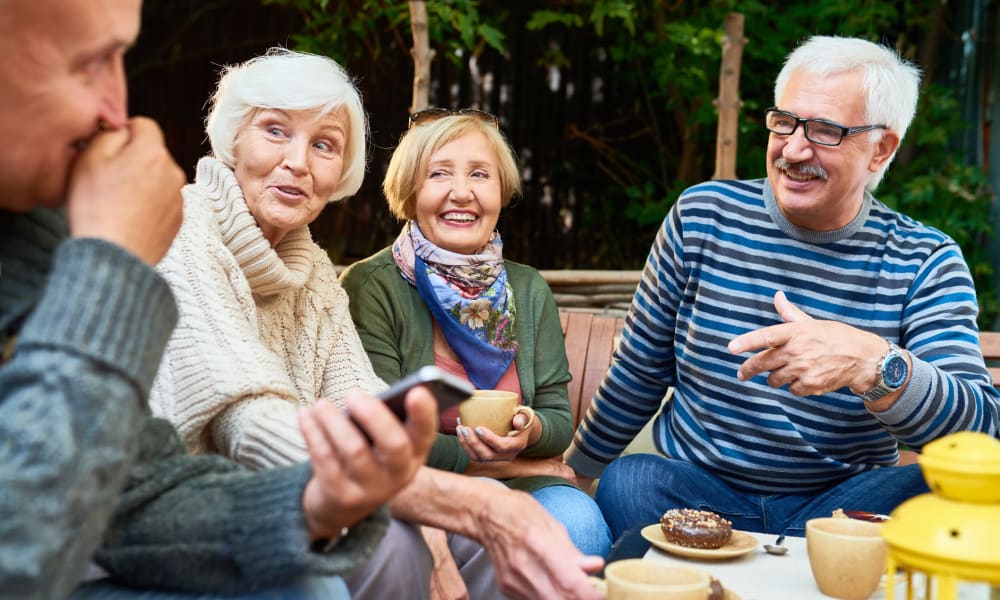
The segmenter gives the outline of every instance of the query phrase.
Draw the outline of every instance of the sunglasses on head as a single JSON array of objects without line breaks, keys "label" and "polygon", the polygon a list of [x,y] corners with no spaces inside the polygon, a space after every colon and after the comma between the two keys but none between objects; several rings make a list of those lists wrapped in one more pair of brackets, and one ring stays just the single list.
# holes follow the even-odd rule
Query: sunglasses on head
[{"label": "sunglasses on head", "polygon": [[432,122],[441,118],[449,116],[460,116],[465,115],[477,117],[478,119],[499,129],[499,121],[497,116],[481,110],[469,108],[458,109],[438,108],[430,108],[410,114],[408,128]]}]

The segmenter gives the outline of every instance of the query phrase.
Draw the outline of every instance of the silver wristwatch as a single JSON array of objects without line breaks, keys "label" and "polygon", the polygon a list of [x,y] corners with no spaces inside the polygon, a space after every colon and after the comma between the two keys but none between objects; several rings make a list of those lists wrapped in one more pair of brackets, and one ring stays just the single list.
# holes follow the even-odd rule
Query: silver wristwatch
[{"label": "silver wristwatch", "polygon": [[879,360],[877,367],[877,382],[875,386],[866,392],[859,394],[866,402],[872,402],[898,390],[906,381],[908,374],[908,364],[901,349],[895,344],[890,341],[888,353]]}]

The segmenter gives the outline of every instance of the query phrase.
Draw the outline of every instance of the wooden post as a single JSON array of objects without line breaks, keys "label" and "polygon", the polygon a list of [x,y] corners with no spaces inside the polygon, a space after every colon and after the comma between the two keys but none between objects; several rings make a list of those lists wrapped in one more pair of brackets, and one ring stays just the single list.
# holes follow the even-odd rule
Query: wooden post
[{"label": "wooden post", "polygon": [[429,47],[428,20],[425,0],[409,0],[409,6],[411,21],[411,27],[414,43],[411,53],[414,64],[413,97],[410,109],[410,115],[428,107],[431,64],[436,52]]},{"label": "wooden post", "polygon": [[716,166],[713,179],[736,179],[736,174],[739,110],[742,105],[739,95],[739,83],[742,53],[746,40],[744,36],[744,16],[740,13],[729,13],[724,20],[724,36],[722,44],[722,55],[720,75],[719,97],[714,101],[718,114]]}]

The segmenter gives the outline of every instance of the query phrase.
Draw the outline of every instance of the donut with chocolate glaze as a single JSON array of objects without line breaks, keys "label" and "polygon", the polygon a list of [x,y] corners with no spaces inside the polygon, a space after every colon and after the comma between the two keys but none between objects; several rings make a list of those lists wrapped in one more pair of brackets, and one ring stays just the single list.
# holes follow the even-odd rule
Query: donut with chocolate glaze
[{"label": "donut with chocolate glaze", "polygon": [[711,511],[690,509],[672,509],[665,512],[660,521],[661,529],[667,541],[685,547],[704,549],[716,549],[725,545],[730,539],[732,532],[731,522]]}]

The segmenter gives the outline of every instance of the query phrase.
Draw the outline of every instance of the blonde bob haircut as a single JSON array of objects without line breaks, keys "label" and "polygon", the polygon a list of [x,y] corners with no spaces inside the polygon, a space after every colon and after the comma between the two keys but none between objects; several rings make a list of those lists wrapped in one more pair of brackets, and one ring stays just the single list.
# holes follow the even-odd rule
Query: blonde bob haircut
[{"label": "blonde bob haircut", "polygon": [[415,205],[417,193],[426,178],[428,168],[432,155],[445,145],[469,132],[478,132],[484,135],[497,156],[501,191],[502,207],[508,206],[512,198],[521,193],[521,179],[513,152],[504,136],[494,124],[474,115],[456,114],[439,118],[425,124],[414,125],[402,137],[390,160],[382,187],[390,210],[399,220],[413,220],[415,216]]},{"label": "blonde bob haircut", "polygon": [[355,194],[362,184],[365,170],[368,126],[359,92],[341,65],[326,57],[274,47],[263,55],[224,69],[213,97],[206,121],[206,131],[215,157],[231,169],[235,168],[234,146],[242,129],[259,109],[275,109],[289,111],[317,111],[319,117],[344,107],[348,120],[348,132],[341,178],[328,203]]}]

